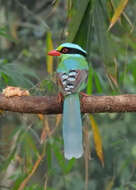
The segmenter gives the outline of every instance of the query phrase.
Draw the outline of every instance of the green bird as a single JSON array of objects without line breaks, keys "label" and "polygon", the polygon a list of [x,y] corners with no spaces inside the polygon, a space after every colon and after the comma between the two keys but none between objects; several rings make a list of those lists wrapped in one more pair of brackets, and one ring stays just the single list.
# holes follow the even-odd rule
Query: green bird
[{"label": "green bird", "polygon": [[56,50],[49,51],[48,55],[55,56],[60,56],[60,63],[58,64],[57,71],[57,78],[61,94],[63,94],[64,98],[63,111],[63,128],[64,150],[64,155],[66,159],[79,158],[81,157],[83,153],[82,134],[82,124],[80,108],[80,102],[79,97],[80,91],[81,91],[85,88],[87,84],[88,72],[88,64],[86,60],[87,52],[80,47],[79,45],[72,43],[64,43],[57,47]]}]

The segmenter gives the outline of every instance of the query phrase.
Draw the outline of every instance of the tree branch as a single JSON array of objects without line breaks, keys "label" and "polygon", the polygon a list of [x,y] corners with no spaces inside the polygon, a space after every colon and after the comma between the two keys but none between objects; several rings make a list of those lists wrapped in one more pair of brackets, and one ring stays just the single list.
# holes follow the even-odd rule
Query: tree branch
[{"label": "tree branch", "polygon": [[[8,98],[1,94],[0,95],[0,109],[2,110],[15,112],[26,113],[33,113],[38,114],[36,113],[47,114],[57,114],[62,113],[62,111],[63,103],[59,103],[58,101],[58,97],[56,96],[24,96],[20,97],[16,96]],[[112,112],[136,112],[136,95],[128,94],[124,95],[112,96],[87,96],[89,97],[83,96],[81,99],[81,111],[84,113],[91,113]]]}]

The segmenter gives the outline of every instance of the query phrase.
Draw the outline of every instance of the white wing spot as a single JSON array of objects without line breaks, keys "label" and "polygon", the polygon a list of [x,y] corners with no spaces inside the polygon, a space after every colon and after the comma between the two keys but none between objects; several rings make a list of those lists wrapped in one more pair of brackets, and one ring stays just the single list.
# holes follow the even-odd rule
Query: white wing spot
[{"label": "white wing spot", "polygon": [[70,89],[71,88],[67,87],[66,86],[65,91],[69,91]]},{"label": "white wing spot", "polygon": [[71,94],[71,92],[67,92],[67,96],[69,94]]},{"label": "white wing spot", "polygon": [[65,87],[66,84],[66,80],[65,80],[63,81],[62,82]]},{"label": "white wing spot", "polygon": [[64,74],[62,75],[62,79],[64,79],[64,80],[68,78],[68,75]]},{"label": "white wing spot", "polygon": [[68,77],[68,81],[72,82],[76,80],[74,77],[70,77],[69,79]]},{"label": "white wing spot", "polygon": [[75,87],[74,86],[73,84],[68,84],[67,87],[71,89]]},{"label": "white wing spot", "polygon": [[69,73],[69,76],[76,76],[77,73],[73,71]]}]

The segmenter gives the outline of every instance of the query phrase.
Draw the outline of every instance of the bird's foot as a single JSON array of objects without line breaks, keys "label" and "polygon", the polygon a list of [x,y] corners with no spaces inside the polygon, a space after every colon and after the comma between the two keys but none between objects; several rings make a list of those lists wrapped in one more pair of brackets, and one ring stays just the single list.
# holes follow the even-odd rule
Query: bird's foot
[{"label": "bird's foot", "polygon": [[83,92],[80,92],[80,95],[84,97],[89,97],[89,95]]},{"label": "bird's foot", "polygon": [[89,97],[89,95],[83,92],[80,92],[81,97],[81,101],[82,100],[87,97]]},{"label": "bird's foot", "polygon": [[58,94],[58,103],[60,104],[64,101],[64,97],[62,93],[60,91]]}]

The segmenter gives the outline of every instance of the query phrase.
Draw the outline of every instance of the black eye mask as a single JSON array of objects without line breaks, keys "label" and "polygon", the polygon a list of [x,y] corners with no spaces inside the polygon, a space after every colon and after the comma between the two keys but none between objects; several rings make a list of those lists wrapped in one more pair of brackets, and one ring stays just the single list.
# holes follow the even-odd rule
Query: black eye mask
[{"label": "black eye mask", "polygon": [[63,52],[63,49],[66,47],[62,48],[62,50],[60,52],[64,54],[79,54],[84,56],[85,58],[87,55],[88,54],[78,49],[72,48],[67,48],[68,51],[66,52],[67,53]]}]

